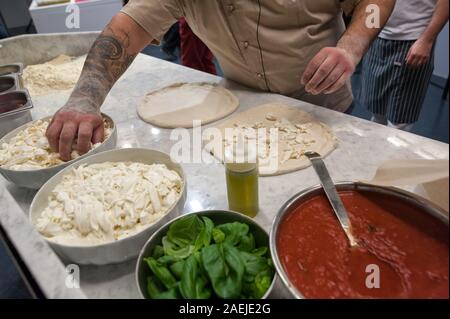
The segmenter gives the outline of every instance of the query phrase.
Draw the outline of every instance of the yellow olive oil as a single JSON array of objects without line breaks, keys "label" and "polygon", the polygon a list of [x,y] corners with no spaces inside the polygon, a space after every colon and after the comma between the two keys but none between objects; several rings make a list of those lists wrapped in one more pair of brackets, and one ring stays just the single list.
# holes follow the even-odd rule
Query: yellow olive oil
[{"label": "yellow olive oil", "polygon": [[259,208],[258,183],[258,168],[256,167],[248,171],[242,172],[238,170],[233,170],[228,167],[226,169],[226,177],[228,196],[229,209],[246,215],[253,218],[257,215]]}]

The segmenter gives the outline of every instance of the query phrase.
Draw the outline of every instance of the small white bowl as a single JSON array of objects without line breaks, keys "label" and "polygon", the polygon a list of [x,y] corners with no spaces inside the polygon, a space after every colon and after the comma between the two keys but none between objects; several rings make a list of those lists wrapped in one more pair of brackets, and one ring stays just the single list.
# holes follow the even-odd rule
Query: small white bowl
[{"label": "small white bowl", "polygon": [[98,265],[115,264],[127,261],[138,256],[139,252],[145,243],[153,233],[161,226],[182,213],[186,199],[186,179],[182,167],[178,164],[172,162],[169,155],[158,151],[146,149],[117,149],[90,156],[71,165],[60,172],[50,179],[39,191],[36,195],[31,205],[29,218],[32,224],[36,225],[37,220],[48,204],[48,200],[49,196],[55,187],[60,183],[62,179],[72,168],[76,168],[83,164],[89,164],[109,162],[136,162],[150,165],[153,164],[165,164],[169,169],[177,172],[181,177],[183,181],[183,185],[179,199],[173,205],[164,216],[152,224],[150,224],[139,232],[128,237],[112,242],[90,246],[71,246],[59,244],[44,236],[42,236],[63,260],[82,265]]},{"label": "small white bowl", "polygon": [[[111,150],[116,147],[117,139],[117,128],[112,118],[105,114],[101,114],[112,126],[112,133],[103,143],[96,148],[91,150],[87,153],[75,159],[52,167],[34,170],[12,170],[0,167],[0,174],[3,175],[6,180],[20,187],[35,189],[39,189],[43,185],[53,176],[66,167],[89,156],[105,151]],[[7,143],[21,131],[34,124],[37,120],[21,126],[5,135],[0,141],[0,145]],[[51,117],[45,117],[40,120],[46,120],[51,119]]]}]

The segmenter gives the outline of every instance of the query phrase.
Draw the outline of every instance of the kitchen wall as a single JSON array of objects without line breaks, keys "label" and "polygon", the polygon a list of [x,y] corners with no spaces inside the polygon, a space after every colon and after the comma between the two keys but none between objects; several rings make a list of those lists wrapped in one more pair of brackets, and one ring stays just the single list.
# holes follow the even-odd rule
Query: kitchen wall
[{"label": "kitchen wall", "polygon": [[0,0],[0,9],[7,25],[9,29],[20,27],[26,27],[29,23],[31,19],[28,9],[31,0]]}]

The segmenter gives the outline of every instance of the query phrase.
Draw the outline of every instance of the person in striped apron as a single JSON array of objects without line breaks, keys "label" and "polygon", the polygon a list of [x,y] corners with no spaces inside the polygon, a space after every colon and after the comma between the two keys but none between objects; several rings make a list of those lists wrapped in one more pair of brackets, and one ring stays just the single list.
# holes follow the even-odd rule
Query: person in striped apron
[{"label": "person in striped apron", "polygon": [[362,63],[362,87],[360,101],[373,114],[372,121],[405,130],[410,130],[412,126],[419,118],[422,106],[434,68],[434,45],[438,35],[448,20],[449,14],[449,0],[397,0],[392,14],[386,25],[370,48]]}]

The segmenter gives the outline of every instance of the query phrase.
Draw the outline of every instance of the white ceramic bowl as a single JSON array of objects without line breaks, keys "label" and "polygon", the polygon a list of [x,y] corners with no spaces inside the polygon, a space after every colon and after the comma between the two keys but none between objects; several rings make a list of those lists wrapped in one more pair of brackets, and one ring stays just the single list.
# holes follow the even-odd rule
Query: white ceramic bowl
[{"label": "white ceramic bowl", "polygon": [[[12,170],[0,167],[0,174],[4,176],[5,179],[18,186],[33,189],[39,189],[43,185],[53,176],[66,167],[87,157],[101,152],[111,150],[116,147],[117,139],[117,129],[113,120],[107,114],[102,114],[105,119],[112,125],[112,133],[103,143],[96,148],[81,156],[68,162],[47,168],[35,170]],[[37,121],[33,121],[21,126],[5,135],[0,141],[0,145],[7,143],[21,131],[35,123]],[[52,117],[46,117],[40,120],[47,120]]]},{"label": "white ceramic bowl", "polygon": [[117,241],[103,244],[90,246],[69,246],[56,243],[43,236],[43,237],[63,260],[82,265],[99,265],[114,264],[124,262],[138,256],[139,252],[145,243],[156,230],[173,218],[181,214],[186,200],[186,179],[182,167],[178,164],[172,162],[169,155],[158,151],[146,149],[117,149],[90,156],[71,165],[60,172],[50,179],[39,191],[36,195],[30,207],[30,222],[35,225],[38,218],[47,205],[49,195],[56,186],[68,172],[70,170],[84,164],[90,164],[108,162],[137,162],[147,164],[165,164],[169,169],[177,172],[181,177],[183,181],[183,185],[180,197],[163,217],[134,235],[121,239]]}]

